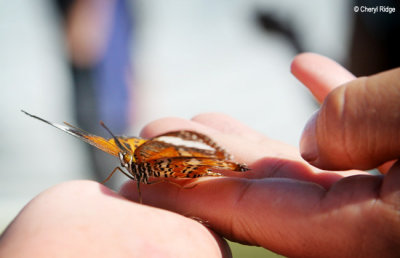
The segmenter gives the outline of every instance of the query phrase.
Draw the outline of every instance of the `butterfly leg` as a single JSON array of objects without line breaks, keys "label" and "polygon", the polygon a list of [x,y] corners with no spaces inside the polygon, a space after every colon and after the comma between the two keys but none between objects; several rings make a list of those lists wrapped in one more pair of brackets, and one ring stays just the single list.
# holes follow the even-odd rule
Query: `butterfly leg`
[{"label": "butterfly leg", "polygon": [[107,182],[113,175],[116,171],[119,171],[129,178],[133,180],[137,180],[129,174],[124,171],[119,167],[116,167],[102,183],[103,184]]},{"label": "butterfly leg", "polygon": [[139,199],[139,203],[142,204],[142,195],[140,187],[140,182],[138,179],[137,183],[137,187]]},{"label": "butterfly leg", "polygon": [[[185,188],[185,187],[178,184],[165,179],[163,180],[158,180],[154,181],[146,182],[146,184],[155,184],[163,182],[166,182],[171,184],[177,187],[181,188]],[[137,181],[137,186],[139,198],[139,202],[142,203],[142,195],[140,187],[140,181]],[[193,186],[194,187],[189,187],[191,188],[195,187]]]},{"label": "butterfly leg", "polygon": [[[197,184],[188,183],[187,185],[182,185],[175,182],[171,181],[167,179],[161,179],[159,180],[151,181],[146,184],[156,184],[161,183],[163,182],[168,183],[177,187],[181,189],[190,189],[194,188]],[[190,186],[187,186],[188,185]]]},{"label": "butterfly leg", "polygon": [[180,188],[184,188],[185,187],[179,184],[166,179],[159,179],[161,180],[156,180],[148,182],[146,183],[149,184],[155,184],[162,183],[164,182],[169,183],[175,186]]}]

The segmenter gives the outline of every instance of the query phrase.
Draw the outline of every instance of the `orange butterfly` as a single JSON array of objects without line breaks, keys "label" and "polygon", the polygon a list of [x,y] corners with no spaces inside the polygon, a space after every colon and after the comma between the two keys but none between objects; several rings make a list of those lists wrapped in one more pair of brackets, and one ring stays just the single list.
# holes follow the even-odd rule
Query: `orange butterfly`
[{"label": "orange butterfly", "polygon": [[[206,135],[191,131],[186,130],[169,132],[149,139],[145,139],[133,137],[129,137],[115,136],[101,121],[101,125],[111,134],[112,139],[106,139],[86,132],[65,122],[64,125],[56,124],[21,110],[25,114],[51,125],[68,133],[114,156],[119,157],[121,167],[116,167],[110,174],[105,181],[106,181],[118,170],[131,179],[137,181],[140,203],[141,201],[140,183],[150,184],[149,177],[178,178],[195,178],[205,176],[221,176],[221,174],[211,170],[213,169],[222,169],[243,172],[248,170],[246,165],[232,161],[232,156],[210,138]],[[120,168],[127,169],[128,173]]]}]

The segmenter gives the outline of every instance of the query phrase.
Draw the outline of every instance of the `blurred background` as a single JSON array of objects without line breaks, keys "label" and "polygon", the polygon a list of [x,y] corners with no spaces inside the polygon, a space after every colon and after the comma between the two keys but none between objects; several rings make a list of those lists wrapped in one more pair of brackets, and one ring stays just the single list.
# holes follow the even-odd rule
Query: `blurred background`
[{"label": "blurred background", "polygon": [[[16,0],[12,1],[0,0],[0,160],[2,167],[0,174],[0,230],[4,229],[24,205],[40,192],[60,182],[76,179],[103,180],[118,163],[117,159],[109,156],[64,133],[22,114],[22,109],[55,122],[67,121],[90,132],[107,137],[107,133],[98,124],[102,119],[115,134],[137,135],[145,124],[158,118],[169,116],[188,118],[203,112],[224,112],[272,138],[297,145],[304,124],[318,105],[307,91],[290,73],[290,63],[295,55],[304,51],[315,52],[329,57],[344,65],[357,76],[367,75],[399,66],[399,44],[400,12],[399,1],[339,1],[317,0],[304,1],[286,0],[189,0],[185,1],[169,0],[160,1],[150,0]],[[395,6],[396,12],[392,14],[354,13],[353,6]],[[263,249],[233,245],[234,257],[246,257],[246,251],[254,252],[252,257],[267,255]],[[117,174],[108,185],[116,190],[125,178]]]}]

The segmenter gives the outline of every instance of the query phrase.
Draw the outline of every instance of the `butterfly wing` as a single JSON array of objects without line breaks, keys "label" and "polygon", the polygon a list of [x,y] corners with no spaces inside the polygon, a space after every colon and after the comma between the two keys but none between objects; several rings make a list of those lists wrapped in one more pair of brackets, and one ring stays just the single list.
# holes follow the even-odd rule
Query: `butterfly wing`
[{"label": "butterfly wing", "polygon": [[46,123],[61,130],[82,140],[96,147],[105,152],[114,156],[118,156],[120,150],[112,138],[109,140],[99,136],[93,135],[79,128],[73,126],[65,122],[64,125],[50,122],[44,119],[21,110],[21,111],[27,115]]},{"label": "butterfly wing", "polygon": [[[137,148],[149,140],[135,137],[129,137],[117,136],[118,140],[122,145],[125,149],[130,151],[129,156],[130,157],[131,157],[131,153],[135,153],[134,152]],[[116,139],[112,138],[108,140],[111,144],[116,145],[115,140]],[[136,162],[135,158],[133,156],[133,162]]]},{"label": "butterfly wing", "polygon": [[152,160],[175,157],[192,157],[207,158],[225,160],[231,160],[232,156],[210,138],[208,136],[192,131],[174,131],[176,132],[171,132],[155,137],[144,143],[135,150],[134,155],[137,162],[144,162]]},{"label": "butterfly wing", "polygon": [[[135,137],[126,137],[118,136],[118,140],[128,149],[132,151],[133,151],[137,148],[144,143],[148,141],[149,140]],[[114,139],[110,139],[110,141],[114,142]]]}]

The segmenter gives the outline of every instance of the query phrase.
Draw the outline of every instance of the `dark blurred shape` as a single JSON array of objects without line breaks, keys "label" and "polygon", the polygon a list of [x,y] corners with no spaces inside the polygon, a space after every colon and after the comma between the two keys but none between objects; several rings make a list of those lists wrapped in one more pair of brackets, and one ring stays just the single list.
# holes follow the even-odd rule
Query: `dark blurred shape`
[{"label": "dark blurred shape", "polygon": [[[351,9],[355,16],[354,31],[352,37],[350,56],[350,65],[349,69],[357,76],[369,75],[400,66],[400,1],[396,0],[356,0]],[[353,6],[360,6],[375,7],[386,6],[395,8],[395,12],[391,14],[383,12],[372,13],[368,12],[353,12]]]},{"label": "dark blurred shape", "polygon": [[279,20],[272,12],[268,12],[264,10],[256,10],[255,15],[255,19],[256,23],[262,30],[266,32],[279,34],[288,40],[296,52],[297,53],[303,52],[303,48],[296,34],[296,33],[291,25],[290,21],[286,20],[286,21]]},{"label": "dark blurred shape", "polygon": [[[128,117],[131,97],[133,88],[131,84],[132,71],[131,60],[131,54],[133,30],[131,8],[126,0],[55,0],[55,5],[62,19],[66,44],[69,55],[69,63],[74,89],[74,111],[79,127],[91,133],[110,138],[99,124],[101,119],[117,135],[123,134],[132,118]],[[98,180],[104,179],[118,163],[113,157],[105,158],[106,155],[88,145],[88,151],[94,174]]]}]

